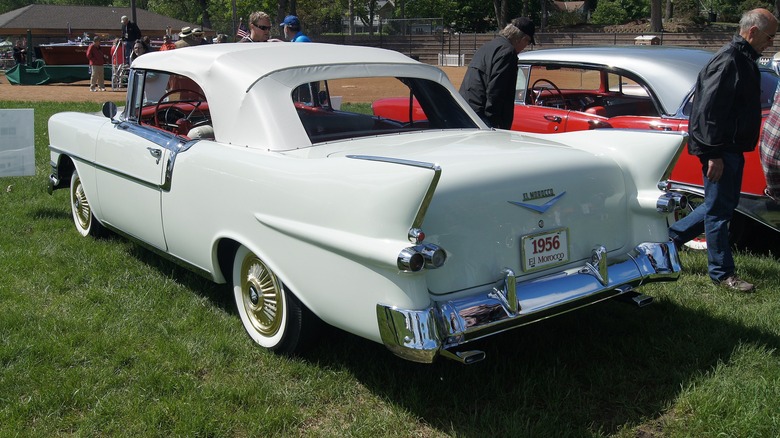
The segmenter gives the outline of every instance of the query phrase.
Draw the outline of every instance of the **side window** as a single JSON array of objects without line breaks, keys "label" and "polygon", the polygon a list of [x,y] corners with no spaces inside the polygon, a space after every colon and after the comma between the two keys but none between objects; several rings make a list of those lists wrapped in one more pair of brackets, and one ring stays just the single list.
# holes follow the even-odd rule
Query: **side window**
[{"label": "side window", "polygon": [[142,107],[143,107],[143,97],[144,77],[145,71],[133,70],[128,79],[128,89],[126,114],[128,119],[134,121],[139,121]]},{"label": "side window", "polygon": [[694,99],[694,95],[691,95],[690,97],[685,104],[683,108],[682,113],[684,116],[688,117],[690,116],[693,103]]},{"label": "side window", "polygon": [[135,78],[136,83],[133,92],[133,103],[137,116],[136,120],[141,124],[157,128],[192,139],[199,138],[214,138],[214,133],[212,128],[208,103],[200,86],[193,80],[185,76],[157,71],[140,72]]},{"label": "side window", "polygon": [[529,78],[528,83],[530,88],[526,91],[525,102],[547,107],[579,110],[593,103],[596,95],[601,91],[601,79],[599,70],[555,66],[533,66],[528,73]]},{"label": "side window", "polygon": [[326,81],[320,81],[303,84],[294,89],[292,96],[293,102],[300,105],[310,107],[325,107],[330,108],[330,104],[328,94]]},{"label": "side window", "polygon": [[778,76],[771,72],[766,70],[761,70],[761,103],[762,109],[770,109],[774,101],[774,96],[778,86]]},{"label": "side window", "polygon": [[631,96],[647,97],[648,94],[644,87],[637,82],[630,78],[612,73],[608,73],[609,91]]},{"label": "side window", "polygon": [[530,65],[520,65],[518,69],[518,74],[516,83],[515,94],[515,104],[522,104],[526,102],[526,96],[528,83],[528,79],[530,72]]}]

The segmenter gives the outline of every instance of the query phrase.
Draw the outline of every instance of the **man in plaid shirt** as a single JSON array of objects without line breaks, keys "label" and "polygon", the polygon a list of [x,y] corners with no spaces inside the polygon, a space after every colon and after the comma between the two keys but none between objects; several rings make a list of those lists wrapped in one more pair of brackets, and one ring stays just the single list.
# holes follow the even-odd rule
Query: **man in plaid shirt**
[{"label": "man in plaid shirt", "polygon": [[[774,102],[770,113],[765,122],[760,144],[760,158],[766,179],[767,187],[764,193],[776,202],[780,202],[780,82],[774,96]],[[774,67],[776,72],[780,75],[780,52],[774,56]]]}]

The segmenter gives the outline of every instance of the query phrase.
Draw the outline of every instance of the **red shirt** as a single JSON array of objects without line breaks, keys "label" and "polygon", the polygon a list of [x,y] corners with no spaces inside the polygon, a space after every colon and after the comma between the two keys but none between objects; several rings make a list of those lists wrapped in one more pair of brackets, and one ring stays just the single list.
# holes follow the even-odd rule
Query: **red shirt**
[{"label": "red shirt", "polygon": [[104,65],[104,55],[102,50],[98,43],[92,43],[88,48],[86,54],[89,64],[90,65]]}]

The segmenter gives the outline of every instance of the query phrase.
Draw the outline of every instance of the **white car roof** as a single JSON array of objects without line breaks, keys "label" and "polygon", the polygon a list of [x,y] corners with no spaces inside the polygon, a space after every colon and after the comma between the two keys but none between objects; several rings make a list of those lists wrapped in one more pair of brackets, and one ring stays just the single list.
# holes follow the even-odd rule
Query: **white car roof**
[{"label": "white car roof", "polygon": [[571,64],[571,65],[607,67],[632,73],[646,83],[658,100],[666,114],[675,114],[694,87],[698,74],[715,53],[710,51],[690,48],[655,46],[605,46],[601,47],[579,47],[548,49],[521,52],[518,56],[520,63]]},{"label": "white car roof", "polygon": [[200,84],[209,80],[225,80],[245,90],[259,78],[284,69],[331,64],[335,62],[342,64],[400,63],[405,64],[421,64],[398,52],[378,48],[314,43],[303,44],[280,42],[271,43],[227,43],[188,47],[167,51],[149,53],[136,59],[132,64],[132,68],[155,69],[186,75]]},{"label": "white car roof", "polygon": [[459,100],[459,95],[444,72],[436,67],[418,62],[398,52],[376,48],[316,43],[227,43],[206,45],[145,54],[134,61],[131,68],[156,70],[184,75],[197,82],[207,97],[217,141],[252,147],[259,144],[272,150],[283,150],[311,146],[310,140],[303,129],[291,129],[289,124],[301,124],[290,99],[292,89],[304,83],[328,79],[359,77],[419,77],[442,83]]}]

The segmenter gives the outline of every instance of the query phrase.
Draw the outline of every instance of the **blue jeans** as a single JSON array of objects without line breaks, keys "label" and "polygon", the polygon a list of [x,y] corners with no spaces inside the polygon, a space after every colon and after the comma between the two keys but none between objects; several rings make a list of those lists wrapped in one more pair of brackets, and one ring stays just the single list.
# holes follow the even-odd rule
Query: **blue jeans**
[{"label": "blue jeans", "polygon": [[681,244],[690,240],[704,232],[707,243],[709,277],[717,283],[735,274],[735,266],[729,242],[729,223],[739,202],[742,178],[745,160],[741,153],[723,153],[724,168],[722,178],[716,183],[709,181],[706,176],[709,161],[701,158],[705,195],[704,202],[700,205],[690,214],[671,226],[669,230],[669,236],[677,243]]}]

